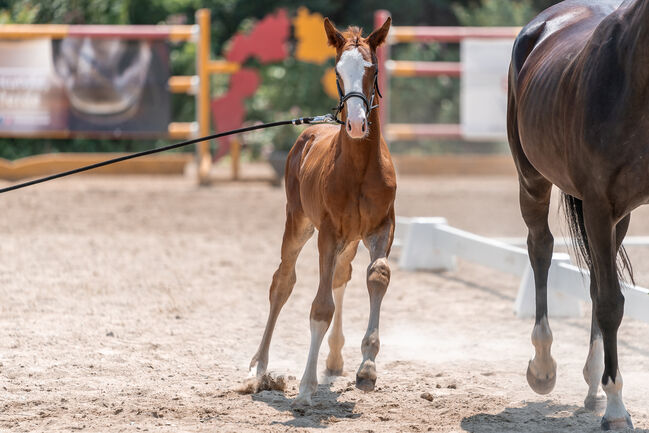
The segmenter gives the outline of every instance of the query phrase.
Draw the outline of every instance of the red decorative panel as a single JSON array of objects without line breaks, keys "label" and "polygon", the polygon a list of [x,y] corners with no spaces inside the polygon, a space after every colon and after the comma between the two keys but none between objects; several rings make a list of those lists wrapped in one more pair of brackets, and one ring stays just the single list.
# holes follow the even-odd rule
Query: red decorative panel
[{"label": "red decorative panel", "polygon": [[[250,57],[257,57],[261,63],[267,63],[284,60],[288,55],[286,43],[290,33],[291,24],[285,10],[281,9],[274,14],[269,15],[257,23],[249,34],[235,34],[229,49],[225,54],[226,60],[242,64]],[[211,106],[215,130],[222,131],[241,128],[245,117],[244,99],[255,93],[260,83],[260,78],[256,71],[249,69],[243,69],[231,76],[230,83],[230,88],[227,93],[219,98],[213,100]],[[232,137],[225,137],[220,139],[220,145],[214,157],[216,160],[228,153]]]},{"label": "red decorative panel", "polygon": [[254,29],[247,35],[239,34],[235,35],[229,50],[225,55],[226,60],[234,62],[242,63],[250,57],[257,57],[262,63],[266,63],[283,60],[288,56],[286,41],[290,33],[290,22],[285,10],[281,9],[274,14],[267,16],[255,25]]},{"label": "red decorative panel", "polygon": [[[249,69],[243,69],[231,76],[230,87],[229,91],[219,98],[213,99],[211,104],[214,126],[216,131],[223,131],[240,128],[245,117],[245,111],[244,100],[255,92],[261,82],[258,74],[255,70]],[[224,137],[220,139],[220,145],[214,158],[217,159],[229,152],[231,137]]]}]

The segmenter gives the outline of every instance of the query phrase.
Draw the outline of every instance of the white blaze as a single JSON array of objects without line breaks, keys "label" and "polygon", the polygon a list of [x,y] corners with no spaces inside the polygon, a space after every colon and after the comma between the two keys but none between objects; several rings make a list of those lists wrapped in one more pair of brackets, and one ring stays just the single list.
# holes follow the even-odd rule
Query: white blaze
[{"label": "white blaze", "polygon": [[[372,63],[366,61],[357,47],[344,52],[341,56],[336,66],[336,69],[343,82],[344,93],[355,92],[363,93],[363,79],[366,67],[371,67]],[[346,100],[348,120],[354,125],[364,122],[367,115],[363,101],[359,98],[354,97]]]}]

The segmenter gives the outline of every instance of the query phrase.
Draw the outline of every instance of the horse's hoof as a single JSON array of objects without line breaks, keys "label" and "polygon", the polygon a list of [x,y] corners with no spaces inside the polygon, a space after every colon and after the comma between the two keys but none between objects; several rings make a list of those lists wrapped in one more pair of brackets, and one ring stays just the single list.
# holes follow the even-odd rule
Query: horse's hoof
[{"label": "horse's hoof", "polygon": [[364,379],[357,376],[356,381],[356,387],[361,390],[365,392],[370,392],[374,390],[375,386],[375,380],[368,379]]},{"label": "horse's hoof", "polygon": [[634,429],[631,419],[630,415],[627,413],[625,417],[621,418],[611,419],[607,419],[603,416],[601,423],[601,429],[605,431],[614,430]]},{"label": "horse's hoof", "polygon": [[606,403],[607,400],[605,396],[600,396],[597,395],[593,396],[587,396],[584,401],[584,406],[586,410],[593,412],[597,412],[605,409]]},{"label": "horse's hoof", "polygon": [[533,371],[532,365],[532,361],[530,361],[527,371],[527,380],[530,387],[538,394],[544,395],[550,393],[553,389],[556,383],[556,364],[548,373],[544,374],[540,374],[537,372]]}]

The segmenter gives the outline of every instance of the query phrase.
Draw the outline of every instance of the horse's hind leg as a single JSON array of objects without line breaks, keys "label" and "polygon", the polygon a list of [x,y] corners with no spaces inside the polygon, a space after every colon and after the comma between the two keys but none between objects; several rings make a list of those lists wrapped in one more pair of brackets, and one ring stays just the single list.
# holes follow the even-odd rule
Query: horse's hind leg
[{"label": "horse's hind leg", "polygon": [[602,419],[601,425],[604,430],[628,428],[632,426],[631,419],[623,403],[622,396],[623,381],[618,368],[617,345],[617,332],[622,320],[624,311],[624,297],[620,289],[616,264],[618,238],[610,209],[605,206],[606,200],[595,199],[591,201],[584,201],[583,208],[585,226],[593,264],[594,274],[590,278],[595,278],[597,283],[596,312],[597,322],[601,330],[604,349],[604,371],[602,377],[602,387],[607,396],[607,404],[605,413]]},{"label": "horse's hind leg", "polygon": [[535,348],[535,356],[529,363],[527,371],[527,379],[531,389],[540,394],[546,394],[552,391],[556,382],[556,363],[551,355],[552,336],[547,315],[547,285],[548,273],[551,263],[554,241],[548,225],[548,216],[552,184],[539,173],[531,164],[523,151],[518,128],[515,74],[515,69],[513,63],[510,72],[510,80],[508,106],[508,135],[510,147],[517,169],[519,178],[519,196],[521,212],[528,229],[528,251],[534,275],[536,299],[536,318],[532,336],[532,342]]},{"label": "horse's hind leg", "polygon": [[312,224],[301,211],[287,212],[287,217],[281,250],[281,262],[273,277],[269,293],[270,309],[263,337],[257,352],[251,361],[250,366],[251,370],[256,367],[255,375],[259,377],[265,375],[268,362],[268,355],[270,343],[276,322],[280,311],[290,295],[296,282],[295,264],[301,250],[308,239],[312,236],[314,229]]},{"label": "horse's hind leg", "polygon": [[350,243],[338,258],[334,275],[333,286],[335,309],[332,327],[328,340],[330,351],[326,363],[327,367],[325,373],[328,376],[338,376],[342,375],[343,369],[343,364],[342,349],[345,341],[342,326],[342,313],[344,293],[347,283],[351,279],[352,269],[351,263],[355,257],[358,247],[358,241]]},{"label": "horse's hind leg", "polygon": [[[596,279],[593,277],[590,284],[590,291],[592,303],[592,312],[590,342],[588,356],[583,371],[584,378],[589,387],[584,403],[585,408],[593,411],[597,409],[599,400],[597,394],[599,386],[604,370],[604,351],[601,331],[598,325],[596,316],[597,306],[597,288]],[[623,240],[626,234],[630,220],[630,213],[616,225],[616,251],[619,251]],[[590,275],[595,275],[595,271],[591,266]]]},{"label": "horse's hind leg", "polygon": [[535,324],[532,334],[532,342],[535,348],[535,356],[529,363],[527,371],[527,379],[530,386],[534,391],[540,394],[547,394],[553,390],[556,380],[556,363],[551,355],[552,336],[547,315],[547,285],[548,271],[551,263],[554,240],[548,225],[548,217],[551,189],[552,184],[539,175],[532,178],[521,179],[520,186],[520,205],[522,214],[528,229],[528,250],[531,264],[534,274],[536,298],[536,317]]},{"label": "horse's hind leg", "polygon": [[387,259],[392,244],[394,232],[394,211],[392,210],[385,222],[375,232],[363,239],[364,243],[370,252],[371,262],[367,270],[367,284],[370,301],[370,313],[367,330],[362,342],[362,351],[363,359],[356,376],[356,387],[364,391],[370,391],[374,389],[377,376],[376,371],[375,359],[380,347],[379,330],[379,319],[382,300],[387,290],[391,274]]}]

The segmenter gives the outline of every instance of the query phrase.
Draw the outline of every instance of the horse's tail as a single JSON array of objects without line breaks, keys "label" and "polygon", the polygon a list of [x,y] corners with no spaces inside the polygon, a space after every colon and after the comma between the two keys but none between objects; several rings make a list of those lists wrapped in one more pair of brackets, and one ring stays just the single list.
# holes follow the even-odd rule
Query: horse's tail
[{"label": "horse's tail", "polygon": [[[592,269],[592,257],[589,242],[584,223],[583,208],[582,200],[576,198],[570,195],[563,193],[563,205],[572,241],[572,246],[575,252],[577,264],[580,266],[586,265],[587,269]],[[618,253],[618,262],[616,266],[617,273],[620,280],[625,280],[625,275],[628,275],[629,281],[635,286],[632,266],[629,258],[624,246],[621,246]]]}]

